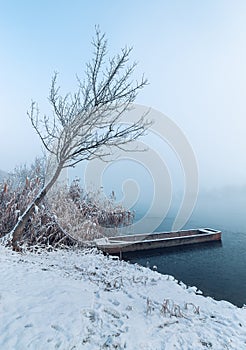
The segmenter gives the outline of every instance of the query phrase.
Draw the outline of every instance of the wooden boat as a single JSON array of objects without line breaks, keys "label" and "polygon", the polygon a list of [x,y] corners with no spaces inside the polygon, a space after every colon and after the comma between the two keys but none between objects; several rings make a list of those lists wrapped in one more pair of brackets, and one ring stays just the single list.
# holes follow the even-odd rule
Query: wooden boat
[{"label": "wooden boat", "polygon": [[221,240],[221,231],[209,228],[202,228],[200,229],[183,230],[175,232],[169,232],[153,233],[141,234],[129,235],[114,237],[96,239],[94,242],[97,248],[101,250],[106,253],[113,254],[121,254],[124,252],[131,252],[154,249],[158,249],[163,248],[177,246],[201,243]]}]

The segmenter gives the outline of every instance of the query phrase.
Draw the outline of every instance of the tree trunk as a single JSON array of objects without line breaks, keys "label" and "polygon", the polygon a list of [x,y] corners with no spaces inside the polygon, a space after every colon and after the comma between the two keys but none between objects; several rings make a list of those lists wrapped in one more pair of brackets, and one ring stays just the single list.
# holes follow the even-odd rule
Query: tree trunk
[{"label": "tree trunk", "polygon": [[62,165],[59,165],[56,170],[53,176],[49,182],[43,188],[32,202],[25,211],[20,217],[18,221],[14,227],[11,231],[8,236],[8,240],[11,241],[13,251],[20,251],[20,249],[18,245],[18,243],[22,237],[23,231],[27,222],[31,215],[35,210],[35,207],[38,206],[55,183],[58,178],[60,174],[62,169]]}]

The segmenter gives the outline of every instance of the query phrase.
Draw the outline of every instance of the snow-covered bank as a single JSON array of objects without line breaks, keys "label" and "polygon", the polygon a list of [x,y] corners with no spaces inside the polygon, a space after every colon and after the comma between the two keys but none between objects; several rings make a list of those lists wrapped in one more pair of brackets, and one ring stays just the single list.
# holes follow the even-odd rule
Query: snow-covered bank
[{"label": "snow-covered bank", "polygon": [[48,253],[20,255],[0,246],[0,349],[9,350],[36,349],[60,349],[64,350],[81,349],[156,349],[161,350],[184,349],[230,349],[241,350],[246,349],[246,309],[237,307],[227,302],[218,302],[195,293],[196,288],[188,288],[184,285],[179,285],[171,276],[164,276],[148,269],[106,257],[93,251],[87,253],[60,251]]}]

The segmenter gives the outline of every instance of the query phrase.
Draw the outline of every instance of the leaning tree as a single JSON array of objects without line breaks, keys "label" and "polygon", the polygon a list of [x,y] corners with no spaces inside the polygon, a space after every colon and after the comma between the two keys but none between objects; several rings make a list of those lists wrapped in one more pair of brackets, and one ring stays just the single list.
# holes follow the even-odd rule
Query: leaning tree
[{"label": "leaning tree", "polygon": [[18,243],[22,236],[23,229],[31,215],[55,183],[64,168],[72,167],[84,160],[91,160],[98,157],[103,158],[109,154],[112,147],[124,148],[126,144],[142,135],[148,127],[150,123],[144,116],[140,116],[137,122],[130,124],[120,123],[120,118],[131,106],[140,90],[148,83],[144,76],[138,81],[134,81],[133,74],[137,63],[129,63],[130,54],[133,48],[124,47],[119,53],[110,59],[107,52],[107,40],[97,27],[96,34],[92,42],[93,48],[93,55],[91,61],[86,65],[85,76],[83,80],[78,78],[78,90],[73,94],[61,95],[57,83],[57,73],[53,76],[49,96],[49,101],[53,110],[52,117],[40,115],[37,103],[33,102],[28,113],[32,126],[40,138],[45,149],[55,160],[55,167],[49,180],[26,210],[25,210],[7,238],[12,244],[14,251],[19,249]]}]

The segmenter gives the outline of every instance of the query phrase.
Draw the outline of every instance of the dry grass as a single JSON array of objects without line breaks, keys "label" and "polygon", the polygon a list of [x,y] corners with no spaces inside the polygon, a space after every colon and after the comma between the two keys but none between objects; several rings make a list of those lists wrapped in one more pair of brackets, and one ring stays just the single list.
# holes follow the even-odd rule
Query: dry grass
[{"label": "dry grass", "polygon": [[[99,237],[105,236],[109,227],[114,228],[130,224],[133,219],[133,214],[120,206],[116,205],[114,196],[108,199],[101,196],[99,192],[95,193],[85,193],[81,188],[78,180],[74,180],[69,188],[65,187],[57,186],[34,212],[31,216],[26,225],[23,234],[21,245],[29,248],[38,246],[45,247],[50,249],[54,248],[77,245],[83,245],[87,242]],[[0,237],[3,237],[12,230],[21,215],[31,203],[43,186],[44,180],[43,174],[40,165],[29,170],[25,167],[22,169],[18,168],[14,174],[5,182],[0,184]]]}]

